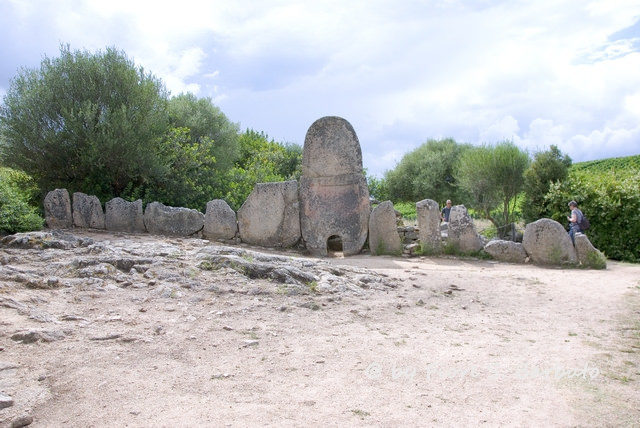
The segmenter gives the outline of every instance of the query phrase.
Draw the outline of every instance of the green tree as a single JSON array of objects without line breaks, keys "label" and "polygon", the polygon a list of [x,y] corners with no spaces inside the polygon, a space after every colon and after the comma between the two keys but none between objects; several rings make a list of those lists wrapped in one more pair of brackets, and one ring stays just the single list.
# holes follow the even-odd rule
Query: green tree
[{"label": "green tree", "polygon": [[411,152],[407,153],[393,170],[387,171],[385,175],[386,187],[389,195],[393,198],[394,202],[407,201],[413,202],[428,198],[443,203],[448,199],[459,200],[462,196],[460,190],[456,185],[456,179],[454,173],[455,167],[460,157],[471,145],[461,144],[452,139],[430,140]]},{"label": "green tree", "polygon": [[0,110],[1,159],[4,164],[25,171],[36,180],[42,191],[64,186],[71,191],[81,191],[102,197],[125,196],[125,192],[141,192],[161,171],[160,159],[155,155],[167,129],[167,93],[161,81],[135,64],[122,52],[112,47],[94,54],[86,51],[71,51],[68,45],[61,46],[59,58],[44,57],[38,69],[21,69],[12,81]]},{"label": "green tree", "polygon": [[[461,156],[456,175],[459,186],[468,193],[470,197],[471,207],[479,211],[496,226],[498,230],[512,221],[515,208],[516,198],[522,189],[524,181],[524,172],[528,166],[529,160],[528,154],[509,141],[505,141],[492,146],[486,146],[476,147],[466,151]],[[498,214],[492,213],[496,207],[500,207]]]},{"label": "green tree", "polygon": [[213,155],[216,159],[216,170],[209,172],[222,175],[231,169],[240,155],[239,126],[228,119],[220,109],[213,104],[211,98],[198,98],[190,93],[185,93],[169,99],[168,111],[171,124],[173,128],[188,128],[192,144],[200,144],[207,138],[211,145]]},{"label": "green tree", "polygon": [[552,213],[545,205],[545,196],[548,192],[551,184],[563,181],[567,178],[569,169],[572,163],[571,158],[567,155],[562,153],[557,146],[553,145],[548,150],[539,152],[534,155],[534,160],[524,174],[524,189],[525,195],[522,207],[522,212],[524,219],[527,223],[537,220],[544,217],[550,217]]}]

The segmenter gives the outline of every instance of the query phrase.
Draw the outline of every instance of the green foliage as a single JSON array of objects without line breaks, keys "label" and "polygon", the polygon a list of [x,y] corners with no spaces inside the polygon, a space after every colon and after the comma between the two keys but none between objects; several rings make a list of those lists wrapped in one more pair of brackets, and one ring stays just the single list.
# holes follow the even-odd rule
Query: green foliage
[{"label": "green foliage", "polygon": [[0,156],[5,164],[24,171],[33,177],[43,191],[64,186],[71,191],[83,191],[103,198],[123,194],[127,188],[131,192],[141,192],[158,172],[157,146],[167,128],[166,100],[167,94],[160,80],[137,66],[122,52],[112,48],[92,54],[86,51],[71,51],[69,46],[61,46],[59,58],[43,58],[39,69],[22,69],[12,81],[0,112],[0,130],[3,140]]},{"label": "green foliage", "polygon": [[37,190],[37,188],[30,177],[24,173],[7,168],[0,168],[0,234],[23,232],[41,229],[44,223],[43,219],[39,216],[35,207],[28,204]]},{"label": "green foliage", "polygon": [[443,204],[447,199],[458,200],[462,198],[460,190],[456,185],[456,180],[454,174],[455,165],[462,154],[472,146],[465,144],[460,144],[452,139],[429,140],[424,144],[404,156],[399,163],[393,170],[387,171],[385,175],[387,194],[394,202],[405,201],[416,202],[428,198]]},{"label": "green foliage", "polygon": [[583,266],[583,267],[588,268],[601,270],[606,268],[606,257],[599,251],[594,251],[596,252],[591,252],[587,254],[587,259]]},{"label": "green foliage", "polygon": [[189,128],[192,144],[206,144],[211,154],[216,160],[215,170],[209,172],[220,175],[230,170],[240,155],[240,145],[238,135],[239,129],[238,125],[230,122],[221,110],[213,104],[210,98],[198,98],[190,93],[177,95],[169,100],[168,108],[170,123],[175,128]]},{"label": "green foliage", "polygon": [[387,182],[385,178],[378,178],[374,176],[369,175],[365,168],[365,173],[370,197],[380,201],[390,200]]},{"label": "green foliage", "polygon": [[237,210],[247,198],[256,183],[265,182],[275,182],[289,180],[296,180],[300,177],[301,169],[302,148],[294,144],[283,144],[276,142],[263,133],[247,129],[239,138],[240,146],[240,156],[234,167],[228,173],[225,199],[233,209]]},{"label": "green foliage", "polygon": [[533,161],[524,174],[524,188],[525,196],[522,205],[522,213],[526,222],[532,222],[552,215],[545,209],[544,202],[544,197],[547,193],[551,184],[565,180],[572,162],[570,157],[559,150],[557,146],[552,145],[549,150],[536,153]]},{"label": "green foliage", "polygon": [[394,204],[394,209],[398,211],[402,214],[402,219],[413,220],[417,220],[417,214],[416,203],[408,202],[402,202]]},{"label": "green foliage", "polygon": [[629,170],[621,172],[615,171],[592,172],[591,170],[572,169],[566,181],[552,184],[545,198],[545,208],[552,213],[551,218],[566,225],[568,212],[567,201],[575,200],[584,214],[590,219],[591,227],[586,233],[594,246],[604,252],[610,259],[640,262],[640,172]]},{"label": "green foliage", "polygon": [[[505,141],[492,146],[486,146],[475,147],[467,150],[461,155],[456,175],[459,186],[468,193],[471,207],[483,213],[486,218],[492,221],[498,230],[512,221],[518,195],[522,189],[524,182],[524,172],[529,163],[528,155],[511,142]],[[497,205],[501,206],[500,214],[495,216],[492,212]]]},{"label": "green foliage", "polygon": [[572,166],[572,171],[580,171],[587,170],[590,172],[616,171],[621,173],[628,172],[640,171],[640,155],[636,155],[632,156],[602,159],[577,163]]}]

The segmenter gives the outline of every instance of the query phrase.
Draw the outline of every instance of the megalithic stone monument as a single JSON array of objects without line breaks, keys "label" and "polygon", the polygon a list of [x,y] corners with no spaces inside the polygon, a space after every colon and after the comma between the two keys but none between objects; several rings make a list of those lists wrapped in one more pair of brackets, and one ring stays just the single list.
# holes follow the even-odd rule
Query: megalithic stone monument
[{"label": "megalithic stone monument", "polygon": [[361,148],[356,133],[349,122],[339,117],[323,117],[313,123],[306,134],[303,152],[302,167],[299,190],[301,231],[308,250],[315,256],[326,256],[329,238],[340,237],[344,255],[352,255],[360,252],[367,238],[370,210],[369,193],[363,170]]}]

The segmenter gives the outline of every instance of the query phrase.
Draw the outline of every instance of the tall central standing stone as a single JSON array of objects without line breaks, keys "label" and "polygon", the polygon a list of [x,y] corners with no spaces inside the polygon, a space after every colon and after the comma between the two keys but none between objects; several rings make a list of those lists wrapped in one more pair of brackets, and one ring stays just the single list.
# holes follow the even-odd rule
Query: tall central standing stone
[{"label": "tall central standing stone", "polygon": [[304,145],[302,164],[302,175],[300,179],[299,197],[301,205],[300,217],[301,223],[301,232],[307,248],[313,255],[322,256],[327,255],[327,242],[330,237],[338,236],[341,240],[344,255],[352,255],[360,252],[367,237],[370,210],[369,193],[362,165],[362,155],[360,145],[354,129],[348,121],[339,117],[324,117],[314,122],[307,132]]}]

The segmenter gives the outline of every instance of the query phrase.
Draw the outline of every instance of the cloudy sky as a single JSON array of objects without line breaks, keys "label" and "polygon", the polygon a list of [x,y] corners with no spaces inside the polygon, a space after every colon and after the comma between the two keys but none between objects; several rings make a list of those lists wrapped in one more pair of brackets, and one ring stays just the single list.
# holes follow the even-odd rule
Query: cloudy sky
[{"label": "cloudy sky", "polygon": [[162,78],[173,95],[187,90],[201,97],[211,97],[229,118],[243,127],[260,130],[279,141],[303,144],[306,131],[313,121],[325,115],[339,115],[352,123],[363,147],[364,166],[377,175],[393,167],[402,155],[431,138],[452,137],[461,142],[490,143],[510,139],[531,152],[556,144],[576,161],[640,153],[640,2],[636,0],[534,0],[530,1],[500,0],[397,0],[232,1],[42,0],[0,0],[0,96],[5,93],[20,66],[37,67],[44,55],[57,56],[60,43],[69,43],[72,49],[98,50],[111,45],[123,50],[138,63]]}]

